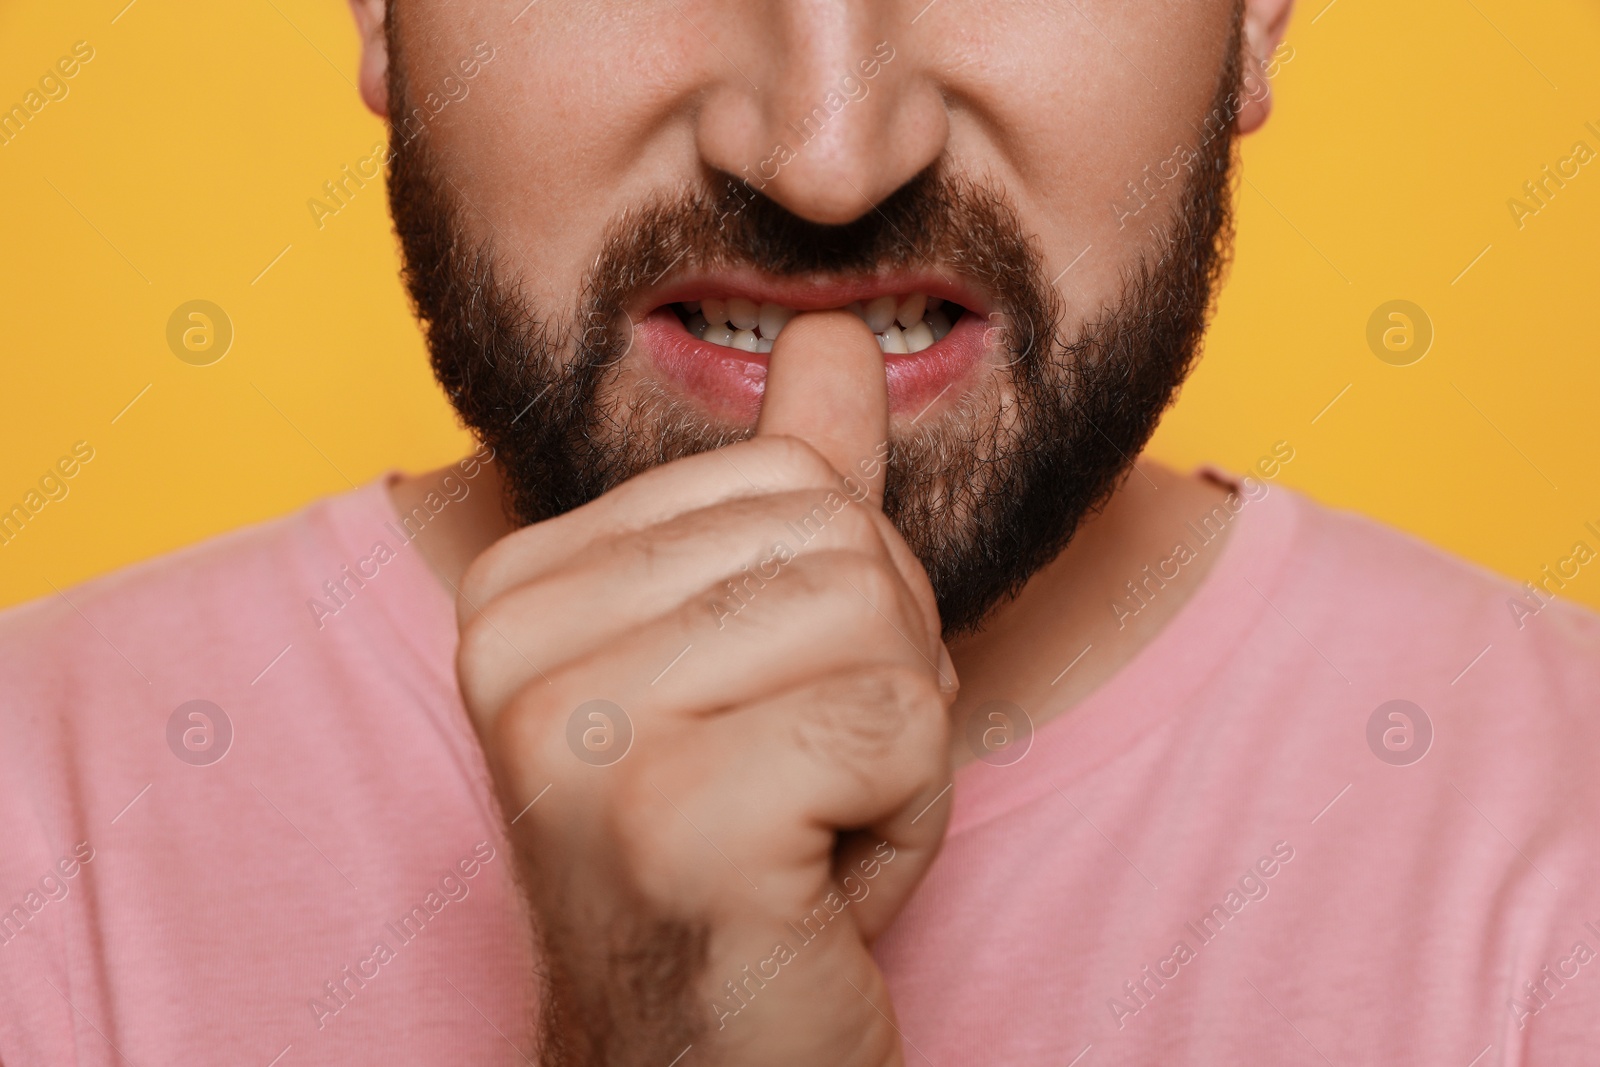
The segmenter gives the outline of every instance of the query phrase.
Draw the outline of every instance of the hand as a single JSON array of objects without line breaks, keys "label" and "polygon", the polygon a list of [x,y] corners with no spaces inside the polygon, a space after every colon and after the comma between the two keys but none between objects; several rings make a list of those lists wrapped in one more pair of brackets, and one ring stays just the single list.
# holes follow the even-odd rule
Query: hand
[{"label": "hand", "polygon": [[[546,973],[540,1016],[544,1064],[668,1064],[692,1043],[684,1064],[901,1064],[892,1004],[867,947],[900,909],[939,849],[948,805],[933,803],[949,781],[947,712],[956,687],[930,586],[921,566],[880,510],[888,418],[882,355],[863,322],[846,312],[803,314],[787,325],[771,354],[762,415],[752,440],[652,469],[586,506],[507,536],[476,560],[461,585],[458,677],[508,817]],[[600,699],[622,709],[594,722],[632,735],[631,746],[614,762],[580,758],[568,728],[579,706]]]}]

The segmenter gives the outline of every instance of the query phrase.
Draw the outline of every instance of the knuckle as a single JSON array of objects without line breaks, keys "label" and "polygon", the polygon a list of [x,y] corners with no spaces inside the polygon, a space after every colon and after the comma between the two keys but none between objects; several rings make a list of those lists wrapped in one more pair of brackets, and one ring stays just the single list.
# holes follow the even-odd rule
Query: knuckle
[{"label": "knuckle", "polygon": [[917,749],[928,743],[942,749],[949,729],[948,713],[936,677],[929,669],[898,665],[880,672],[892,693],[894,705],[902,721],[901,740],[912,742]]},{"label": "knuckle", "polygon": [[857,615],[864,606],[852,586],[859,591],[862,582],[857,580],[867,570],[865,558],[851,552],[835,550],[801,555],[791,564],[783,586],[785,598],[831,622]]},{"label": "knuckle", "polygon": [[458,617],[464,619],[473,617],[476,613],[477,606],[483,604],[490,594],[497,564],[499,545],[492,545],[471,562],[457,584],[457,603]]},{"label": "knuckle", "polygon": [[584,731],[609,727],[607,741],[616,738],[619,726],[581,715],[594,693],[593,679],[576,672],[556,671],[546,680],[531,681],[517,689],[483,728],[484,746],[498,765],[527,778],[558,785],[563,793],[594,796],[611,792],[618,781],[629,777],[641,760],[631,722],[622,728],[627,748],[617,750],[616,759],[597,763],[586,757],[596,751],[588,747]]},{"label": "knuckle", "polygon": [[666,523],[633,531],[592,543],[564,569],[568,572],[638,571],[646,580],[657,580],[663,568],[670,568],[682,546],[688,545],[706,534],[706,524],[696,512],[673,519]]},{"label": "knuckle", "polygon": [[471,562],[457,585],[459,602],[469,614],[482,606],[502,591],[515,560],[528,557],[525,533],[532,528],[527,528],[500,539],[483,551]]},{"label": "knuckle", "polygon": [[883,571],[880,561],[864,553],[850,549],[834,550],[820,557],[818,569],[833,583],[842,583],[864,595],[871,601],[887,593],[888,577]]},{"label": "knuckle", "polygon": [[919,719],[943,723],[947,718],[943,694],[940,690],[936,674],[931,668],[918,668],[906,666],[897,666],[884,669],[884,673],[894,688],[898,700],[907,711]]},{"label": "knuckle", "polygon": [[866,517],[873,527],[877,537],[891,555],[899,554],[916,565],[914,570],[926,580],[926,572],[914,552],[892,520],[882,511],[876,507],[859,509],[866,512]]},{"label": "knuckle", "polygon": [[887,750],[903,733],[908,725],[908,704],[902,698],[902,685],[892,672],[875,671],[857,674],[823,685],[817,702],[801,721],[804,727],[820,727],[829,738],[840,738],[859,754],[874,754]]},{"label": "knuckle", "polygon": [[519,696],[512,698],[488,724],[484,731],[484,746],[486,753],[501,770],[503,776],[513,780],[524,780],[544,776],[552,769],[551,748],[555,726],[545,703]]},{"label": "knuckle", "polygon": [[867,650],[912,650],[906,640],[914,640],[923,628],[907,590],[891,563],[885,557],[851,549],[840,549],[799,556],[791,568],[794,580],[786,582],[787,596],[807,607],[815,625],[825,628],[835,643],[841,642]]},{"label": "knuckle", "polygon": [[836,509],[830,508],[829,529],[840,542],[876,551],[881,549],[881,537],[878,525],[867,508],[858,505],[845,496],[845,503]]},{"label": "knuckle", "polygon": [[832,564],[838,580],[845,582],[852,591],[847,595],[865,600],[867,606],[877,610],[870,612],[874,618],[893,617],[898,614],[905,591],[902,582],[887,560],[859,552],[839,552]]},{"label": "knuckle", "polygon": [[851,771],[865,784],[900,793],[925,779],[926,769],[936,763],[945,736],[944,713],[936,686],[923,671],[896,666],[855,673],[822,683],[816,690],[816,698],[795,723],[795,743],[807,752]]},{"label": "knuckle", "polygon": [[810,444],[798,438],[787,436],[771,436],[754,439],[762,451],[763,461],[770,465],[771,474],[781,482],[799,485],[833,485],[839,477],[827,460]]},{"label": "knuckle", "polygon": [[490,683],[504,654],[504,639],[481,613],[474,612],[460,629],[456,659],[457,676],[469,707],[478,707],[491,688]]},{"label": "knuckle", "polygon": [[566,516],[523,527],[502,537],[478,554],[468,566],[457,585],[458,612],[464,617],[486,606],[488,602],[508,591],[510,587],[544,572],[544,568],[530,566],[531,562],[541,561],[549,556],[552,548],[560,544],[559,531]]},{"label": "knuckle", "polygon": [[771,505],[763,498],[738,498],[718,504],[687,511],[658,524],[629,534],[621,547],[641,561],[652,562],[658,559],[670,560],[683,553],[693,555],[694,548],[707,542],[730,545],[748,540],[748,528],[757,519],[766,517]]}]

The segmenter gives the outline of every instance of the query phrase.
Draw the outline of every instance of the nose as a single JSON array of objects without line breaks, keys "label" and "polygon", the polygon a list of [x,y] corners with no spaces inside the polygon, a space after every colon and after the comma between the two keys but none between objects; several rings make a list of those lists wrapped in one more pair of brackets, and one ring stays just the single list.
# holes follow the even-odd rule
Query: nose
[{"label": "nose", "polygon": [[949,135],[948,115],[937,82],[913,43],[915,10],[895,0],[731,0],[721,8],[727,40],[745,44],[727,55],[727,68],[708,94],[697,121],[696,148],[708,166],[744,181],[797,216],[820,224],[844,224],[863,216],[941,155]]}]

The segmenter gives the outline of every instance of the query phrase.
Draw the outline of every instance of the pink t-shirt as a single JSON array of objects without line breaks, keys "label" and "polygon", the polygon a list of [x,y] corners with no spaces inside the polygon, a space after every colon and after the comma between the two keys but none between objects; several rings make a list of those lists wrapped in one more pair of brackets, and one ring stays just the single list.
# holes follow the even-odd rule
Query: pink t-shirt
[{"label": "pink t-shirt", "polygon": [[[957,772],[948,842],[926,882],[879,946],[911,1065],[1326,1064],[1568,1064],[1592,1060],[1600,1029],[1600,618],[1557,601],[1551,604],[1404,536],[1276,488],[1240,509],[1211,573],[1166,629],[1108,684],[1001,756]],[[381,483],[0,614],[0,1063],[32,1065],[525,1063],[534,964],[485,767],[453,683],[453,604],[406,538]]]}]

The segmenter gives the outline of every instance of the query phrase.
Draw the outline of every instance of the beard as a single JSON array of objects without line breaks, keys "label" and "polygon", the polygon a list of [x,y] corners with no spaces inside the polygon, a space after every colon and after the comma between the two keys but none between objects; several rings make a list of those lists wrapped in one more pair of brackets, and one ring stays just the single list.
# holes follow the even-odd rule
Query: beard
[{"label": "beard", "polygon": [[[934,418],[890,437],[883,509],[928,572],[947,638],[971,632],[1065,548],[1085,517],[1099,511],[1128,473],[1194,362],[1231,244],[1232,122],[1203,138],[1166,227],[1151,227],[1155,248],[1124,273],[1118,301],[1068,328],[1060,299],[1004,190],[965,178],[936,163],[853,223],[823,226],[795,216],[745,183],[725,176],[663,194],[622,214],[608,227],[571,310],[536,307],[514,269],[521,252],[470,236],[470,211],[423,131],[409,135],[392,120],[388,192],[413,307],[425,327],[434,372],[466,426],[493,451],[503,471],[508,516],[526,525],[581,506],[651,467],[745,439],[754,427],[722,424],[664,383],[647,377],[623,385],[617,369],[632,345],[632,326],[619,310],[674,268],[744,267],[775,276],[858,274],[922,267],[965,276],[989,293],[997,309],[988,345],[1004,353],[978,385]],[[410,108],[390,5],[389,113],[404,118]],[[1210,114],[1231,116],[1227,97],[1238,85],[1238,22]]]}]

